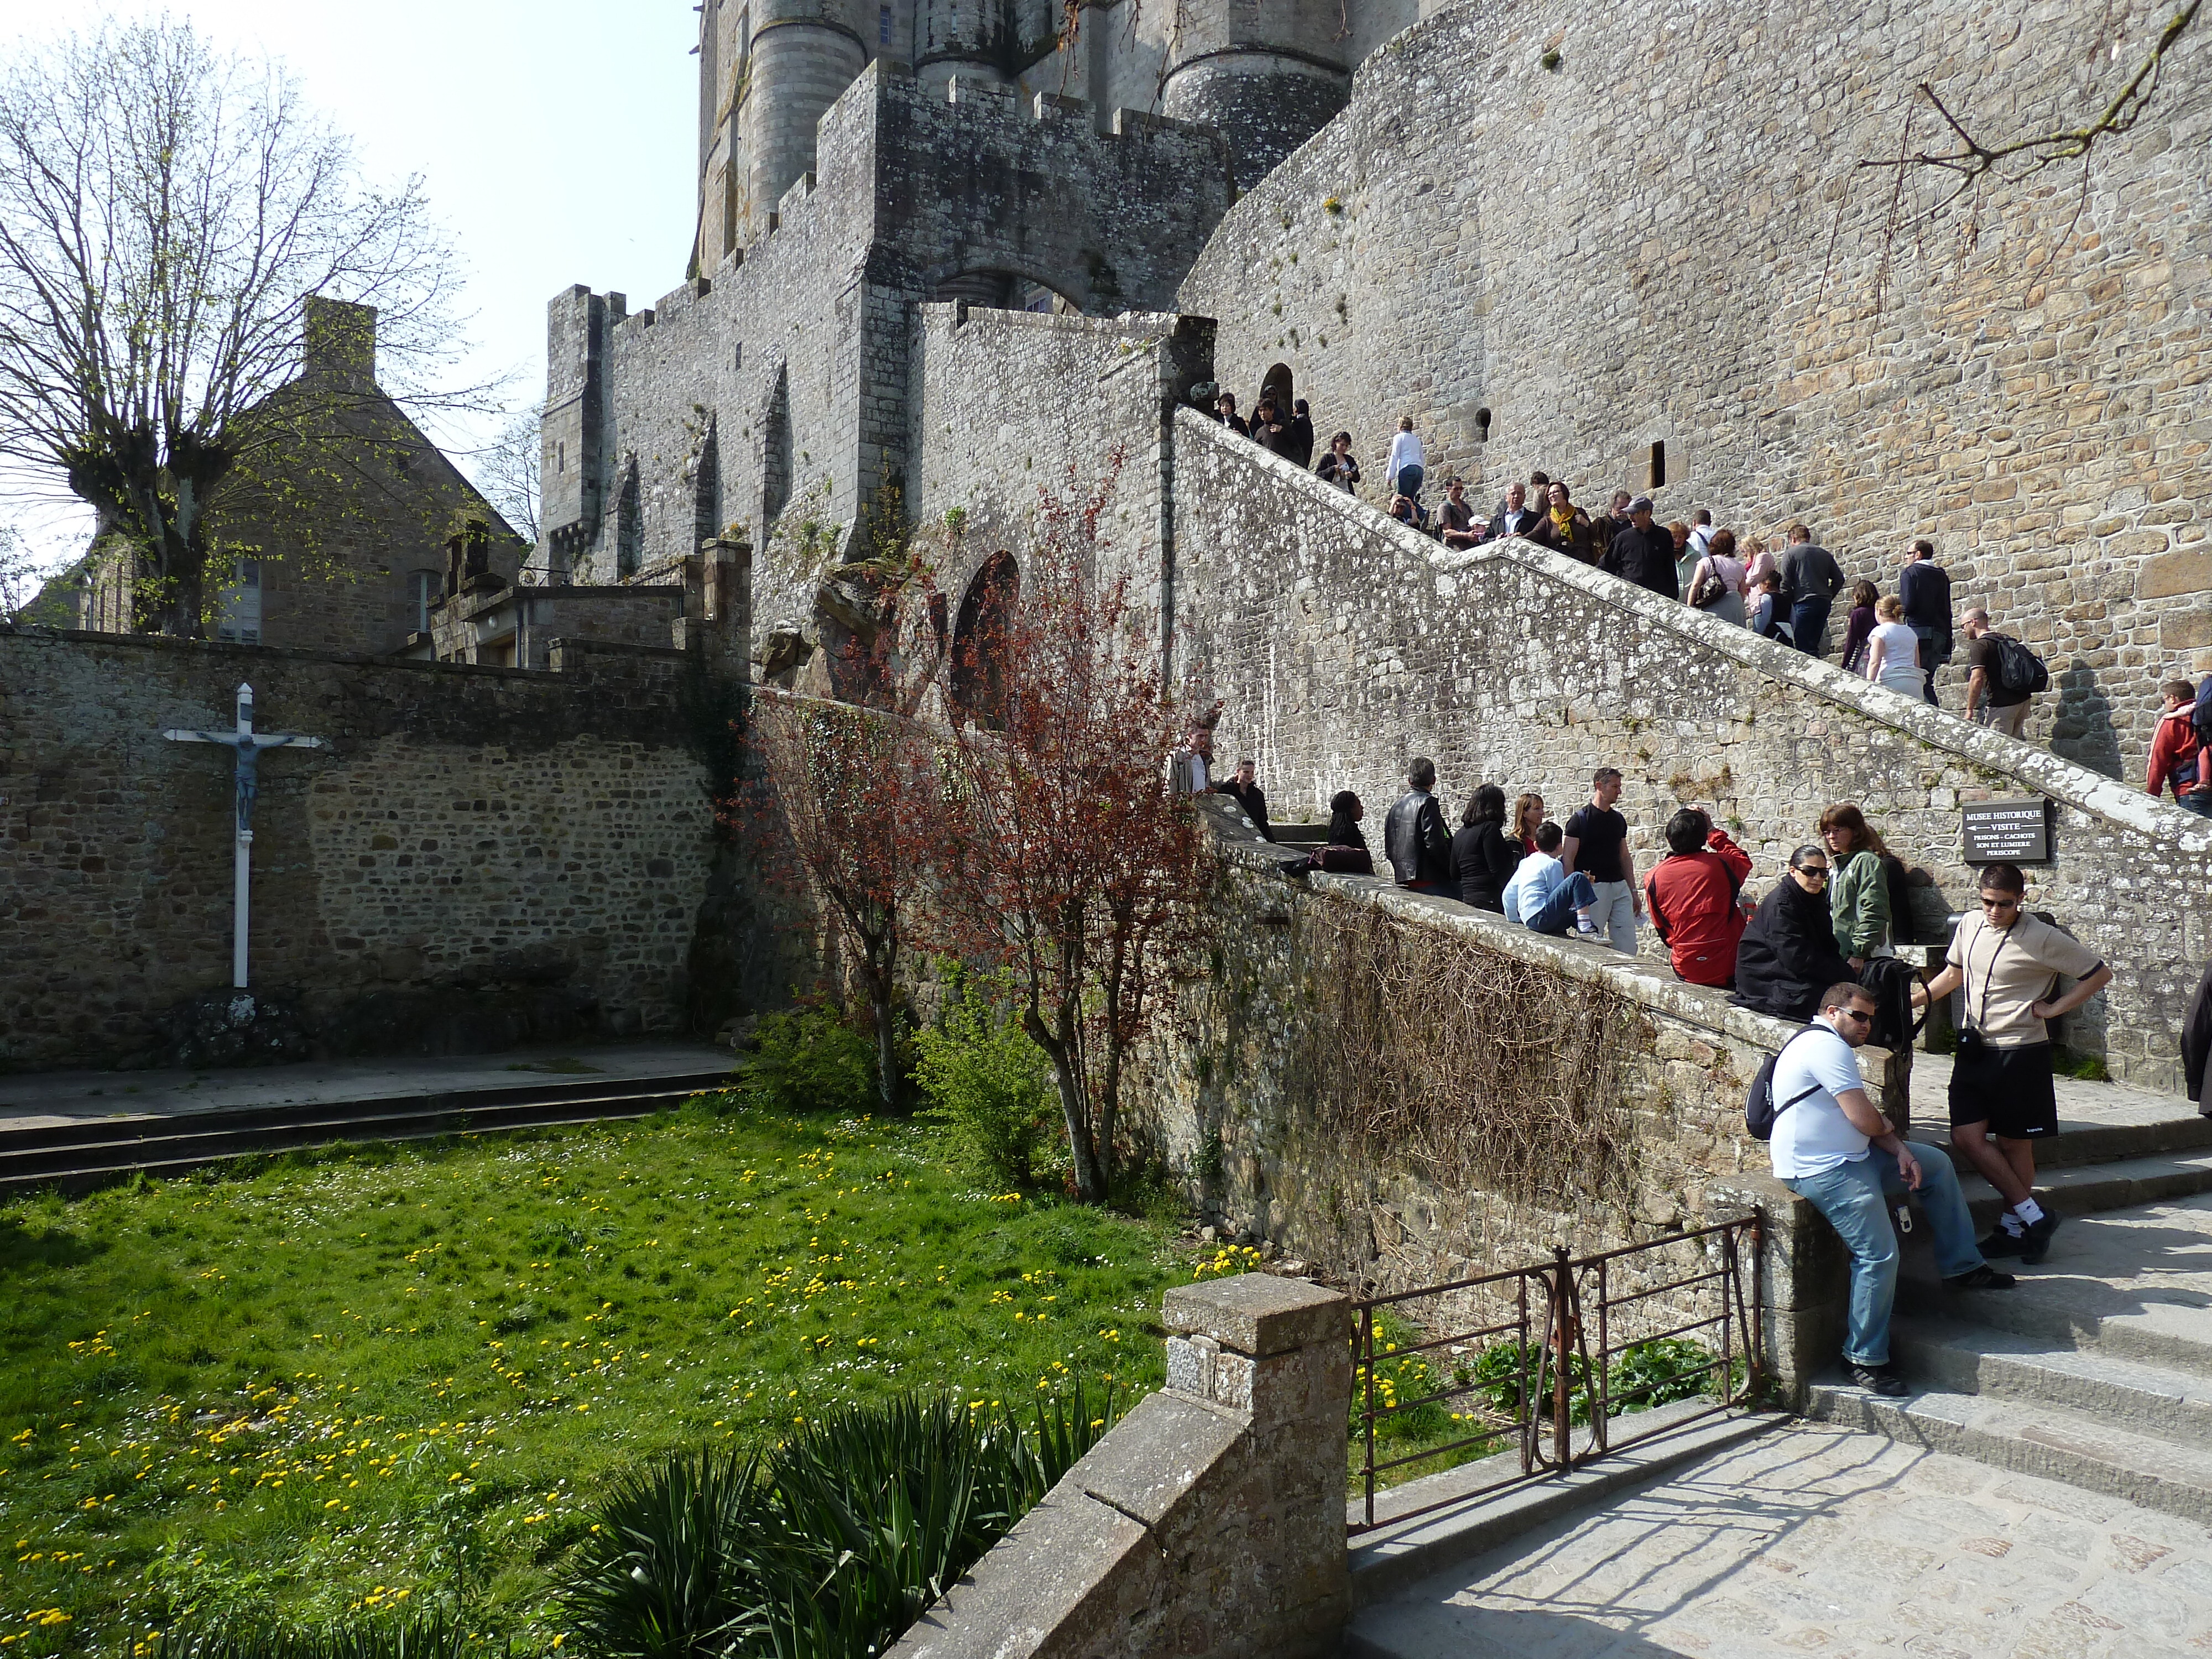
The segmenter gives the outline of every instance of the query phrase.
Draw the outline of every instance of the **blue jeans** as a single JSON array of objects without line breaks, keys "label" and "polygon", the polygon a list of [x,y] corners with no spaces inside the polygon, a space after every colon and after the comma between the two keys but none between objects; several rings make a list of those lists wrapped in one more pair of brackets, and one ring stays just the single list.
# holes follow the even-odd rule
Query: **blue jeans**
[{"label": "blue jeans", "polygon": [[2177,803],[2182,809],[2203,817],[2212,817],[2212,791],[2199,791],[2176,794]]},{"label": "blue jeans", "polygon": [[1794,643],[1800,651],[1817,657],[1823,654],[1824,637],[1829,617],[1832,602],[1829,599],[1808,596],[1796,599],[1791,605],[1790,624]]},{"label": "blue jeans", "polygon": [[[1786,1180],[1784,1184],[1812,1203],[1833,1227],[1852,1255],[1848,1328],[1843,1358],[1849,1363],[1879,1367],[1888,1363],[1890,1324],[1899,1252],[1890,1215],[1890,1198],[1905,1192],[1894,1156],[1872,1146],[1866,1158],[1816,1176]],[[1917,1197],[1930,1227],[1938,1272],[1947,1279],[1964,1273],[1984,1263],[1974,1237],[1973,1223],[1948,1157],[1941,1148],[1908,1141],[1924,1173]]]},{"label": "blue jeans", "polygon": [[1401,468],[1392,482],[1396,492],[1417,501],[1425,475],[1425,468],[1419,465],[1409,464]]},{"label": "blue jeans", "polygon": [[1553,935],[1564,934],[1573,921],[1575,912],[1595,903],[1596,894],[1587,873],[1578,871],[1570,873],[1565,881],[1551,893],[1534,915],[1523,918],[1526,926],[1539,933]]}]

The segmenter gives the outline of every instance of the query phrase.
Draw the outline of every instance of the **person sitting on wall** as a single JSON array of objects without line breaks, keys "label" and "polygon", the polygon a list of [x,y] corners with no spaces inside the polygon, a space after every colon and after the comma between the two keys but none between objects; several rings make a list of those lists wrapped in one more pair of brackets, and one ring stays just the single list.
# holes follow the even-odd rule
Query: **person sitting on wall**
[{"label": "person sitting on wall", "polygon": [[1755,578],[1753,599],[1746,618],[1746,626],[1758,635],[1786,645],[1793,644],[1790,624],[1790,611],[1782,596],[1782,579],[1778,570],[1769,568]]},{"label": "person sitting on wall", "polygon": [[1565,934],[1571,922],[1579,934],[1594,938],[1598,928],[1593,909],[1598,896],[1587,873],[1566,871],[1559,855],[1565,836],[1559,824],[1547,820],[1539,824],[1534,832],[1535,849],[1523,856],[1502,895],[1503,910],[1508,921],[1520,923],[1536,932],[1554,936]]},{"label": "person sitting on wall", "polygon": [[1312,867],[1336,873],[1372,875],[1375,870],[1364,834],[1358,826],[1364,817],[1364,803],[1353,791],[1339,791],[1330,800],[1331,816],[1324,846],[1316,850],[1311,858]]},{"label": "person sitting on wall", "polygon": [[1427,513],[1411,497],[1402,493],[1392,495],[1388,515],[1415,530],[1425,531],[1427,525]]},{"label": "person sitting on wall", "polygon": [[1250,819],[1264,840],[1273,841],[1264,793],[1256,783],[1256,763],[1249,758],[1240,760],[1230,781],[1221,786],[1218,792],[1234,799]]},{"label": "person sitting on wall", "polygon": [[1451,842],[1441,809],[1433,795],[1437,774],[1432,760],[1417,757],[1409,764],[1407,773],[1408,792],[1392,805],[1385,817],[1385,853],[1398,884],[1411,890],[1457,899],[1461,893],[1450,862]]},{"label": "person sitting on wall", "polygon": [[1528,507],[1526,487],[1516,481],[1509,487],[1504,502],[1487,526],[1486,539],[1494,539],[1501,537],[1533,535],[1540,516]]},{"label": "person sitting on wall", "polygon": [[1360,468],[1352,453],[1352,434],[1346,430],[1340,430],[1330,440],[1330,447],[1313,469],[1316,477],[1348,494],[1353,494],[1361,477]]},{"label": "person sitting on wall", "polygon": [[1529,538],[1547,548],[1589,565],[1595,562],[1597,552],[1594,529],[1587,514],[1571,502],[1568,483],[1562,480],[1552,480],[1547,487],[1547,499]]},{"label": "person sitting on wall", "polygon": [[1504,791],[1496,784],[1484,783],[1474,792],[1462,816],[1462,827],[1452,838],[1451,858],[1462,901],[1474,908],[1503,914],[1503,890],[1516,873],[1522,857],[1519,846],[1505,832],[1506,802]]},{"label": "person sitting on wall", "polygon": [[1779,1053],[1771,1080],[1776,1119],[1769,1145],[1772,1175],[1814,1206],[1834,1229],[1852,1257],[1844,1360],[1853,1383],[1872,1394],[1897,1397],[1911,1391],[1890,1364],[1890,1322],[1900,1251],[1890,1218],[1890,1203],[1909,1192],[1917,1197],[1930,1226],[1936,1269],[1948,1291],[2013,1289],[2014,1277],[1991,1268],[1974,1243],[1973,1222],[1952,1164],[1943,1149],[1901,1139],[1869,1097],[1853,1051],[1867,1041],[1875,1011],[1873,994],[1845,979],[1816,994],[1817,1017]]},{"label": "person sitting on wall", "polygon": [[1761,901],[1737,944],[1735,1004],[1788,1019],[1804,1021],[1818,1012],[1822,990],[1838,981],[1856,980],[1856,975],[1837,948],[1826,890],[1831,872],[1826,852],[1809,843],[1795,849],[1786,874]]},{"label": "person sitting on wall", "polygon": [[1476,546],[1483,538],[1477,526],[1473,508],[1465,501],[1463,481],[1454,476],[1446,484],[1446,501],[1438,509],[1437,520],[1441,539],[1447,548],[1464,549]]},{"label": "person sitting on wall", "polygon": [[1250,436],[1249,423],[1237,414],[1237,400],[1233,393],[1222,392],[1216,400],[1216,419],[1241,435]]},{"label": "person sitting on wall", "polygon": [[1646,878],[1647,908],[1656,931],[1669,948],[1671,962],[1679,978],[1688,983],[1725,988],[1734,984],[1738,943],[1747,925],[1740,895],[1742,882],[1751,872],[1751,859],[1699,809],[1684,807],[1672,815],[1664,830],[1668,852]]}]

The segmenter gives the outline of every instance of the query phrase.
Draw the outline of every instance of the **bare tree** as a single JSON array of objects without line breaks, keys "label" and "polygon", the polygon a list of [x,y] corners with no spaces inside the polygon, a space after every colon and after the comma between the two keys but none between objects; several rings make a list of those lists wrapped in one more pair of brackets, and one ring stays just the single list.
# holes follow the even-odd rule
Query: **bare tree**
[{"label": "bare tree", "polygon": [[2130,131],[2150,107],[2160,88],[2170,54],[2197,20],[2203,0],[2188,0],[2167,19],[2151,47],[2100,106],[2071,125],[2001,138],[1979,135],[1924,81],[1916,87],[1916,100],[1931,106],[1948,135],[1943,149],[1911,149],[1910,111],[1897,156],[1861,160],[1859,168],[1895,171],[1901,179],[1908,170],[1925,169],[1954,175],[1956,185],[1936,204],[1936,213],[1991,176],[2031,173],[2062,162],[2087,159],[2096,143]]},{"label": "bare tree", "polygon": [[19,533],[12,526],[0,525],[0,623],[14,623],[40,590],[42,584],[41,571],[24,544]]},{"label": "bare tree", "polygon": [[210,517],[236,491],[299,521],[289,544],[313,545],[316,501],[273,468],[280,453],[291,470],[343,476],[366,441],[359,410],[384,394],[366,374],[341,379],[316,397],[271,400],[299,367],[310,295],[373,306],[386,388],[418,408],[443,402],[481,408],[481,391],[440,396],[427,389],[453,356],[458,332],[447,306],[458,281],[447,240],[428,216],[418,179],[381,191],[362,181],[349,143],[303,107],[296,84],[279,66],[219,53],[185,23],[161,21],[64,37],[0,70],[0,457],[40,472],[94,508],[100,538],[130,549],[137,625],[197,636],[210,607]]},{"label": "bare tree", "polygon": [[493,440],[473,457],[472,481],[505,521],[534,547],[540,535],[540,468],[542,402],[507,414]]}]

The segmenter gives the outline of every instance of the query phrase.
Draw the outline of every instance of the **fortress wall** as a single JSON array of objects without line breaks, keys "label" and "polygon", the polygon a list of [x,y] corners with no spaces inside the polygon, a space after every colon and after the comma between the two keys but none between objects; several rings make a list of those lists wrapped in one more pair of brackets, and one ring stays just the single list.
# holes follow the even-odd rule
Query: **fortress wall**
[{"label": "fortress wall", "polygon": [[1201,319],[1133,313],[1109,319],[964,308],[948,304],[921,307],[914,350],[917,387],[911,451],[918,459],[911,502],[925,548],[941,562],[937,577],[956,609],[979,564],[1001,549],[1024,558],[1044,495],[1082,502],[1113,473],[1115,481],[1100,525],[1099,535],[1147,608],[1157,605],[1169,410],[1190,385],[1210,374],[1210,329]]},{"label": "fortress wall", "polygon": [[[2084,118],[2133,71],[2170,6],[2029,7],[1948,0],[1911,9],[1636,0],[1595,15],[1550,0],[1471,0],[1427,17],[1360,65],[1350,107],[1233,208],[1179,293],[1180,309],[1218,318],[1224,383],[1247,389],[1276,361],[1290,366],[1322,433],[1348,426],[1371,478],[1399,414],[1412,413],[1431,444],[1431,471],[1468,471],[1485,508],[1536,465],[1571,478],[1585,502],[1644,482],[1653,442],[1666,445],[1662,518],[1705,505],[1738,530],[1770,534],[1802,516],[1851,572],[1893,580],[1896,550],[1916,534],[1934,538],[1963,605],[1986,599],[2051,661],[2057,695],[2043,700],[2032,734],[2096,769],[2139,777],[2166,671],[2212,669],[2212,420],[2203,410],[2206,311],[2212,307],[2212,36],[2197,28],[2176,50],[2148,115],[2081,165],[2057,167],[1923,223],[1948,177],[1859,168],[1899,150],[1916,83],[1925,79],[1983,135],[2009,137]],[[1910,128],[1913,149],[1941,146],[1934,112],[1923,104]]]},{"label": "fortress wall", "polygon": [[256,993],[292,997],[339,1051],[404,1052],[675,1029],[684,1008],[684,968],[712,848],[712,814],[693,740],[685,666],[672,653],[604,648],[567,673],[547,674],[131,637],[0,632],[0,884],[10,895],[0,926],[0,1066],[149,1064],[167,1051],[168,1010],[230,983],[234,763],[227,749],[164,740],[164,728],[231,729],[236,684],[253,684],[258,728],[321,736],[330,748],[264,756],[253,847],[252,969]]},{"label": "fortress wall", "polygon": [[1216,749],[1224,763],[1252,753],[1278,818],[1314,816],[1340,787],[1362,794],[1373,847],[1410,755],[1433,756],[1454,820],[1476,783],[1541,791],[1556,819],[1587,799],[1589,774],[1601,763],[1620,767],[1639,871],[1650,869],[1665,817],[1681,803],[1705,805],[1754,857],[1753,892],[1763,893],[1829,802],[1857,801],[1902,859],[1930,872],[1953,910],[1971,901],[1973,879],[1960,857],[1959,805],[1964,799],[2045,795],[2056,803],[2056,864],[2030,870],[2029,900],[2094,945],[2116,969],[2117,983],[2069,1022],[2063,1039],[2130,1080],[2179,1089],[2179,1025],[2212,941],[2198,897],[2212,885],[2212,825],[2027,744],[2004,738],[1561,557],[1520,543],[1450,554],[1188,410],[1176,416],[1176,531],[1182,647],[1226,704]]}]

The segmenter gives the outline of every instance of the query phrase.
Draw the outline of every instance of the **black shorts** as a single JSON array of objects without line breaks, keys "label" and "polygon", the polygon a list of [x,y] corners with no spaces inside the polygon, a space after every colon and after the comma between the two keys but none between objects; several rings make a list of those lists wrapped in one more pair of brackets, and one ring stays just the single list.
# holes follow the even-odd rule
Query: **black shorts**
[{"label": "black shorts", "polygon": [[2035,1139],[2056,1136],[2057,1125],[2050,1045],[2046,1043],[2015,1048],[1977,1047],[1955,1054],[1949,1090],[1949,1118],[1953,1127],[1985,1121],[1990,1133],[2007,1139]]}]

